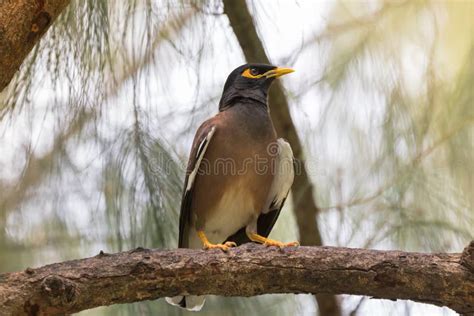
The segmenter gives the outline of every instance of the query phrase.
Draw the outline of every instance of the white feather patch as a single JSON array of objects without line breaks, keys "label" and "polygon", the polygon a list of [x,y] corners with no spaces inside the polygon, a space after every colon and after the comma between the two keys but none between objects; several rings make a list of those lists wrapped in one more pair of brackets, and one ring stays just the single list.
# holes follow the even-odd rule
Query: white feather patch
[{"label": "white feather patch", "polygon": [[166,302],[174,306],[181,307],[179,304],[183,298],[183,296],[176,296],[172,297],[165,297]]},{"label": "white feather patch", "polygon": [[198,151],[196,152],[200,155],[196,159],[193,171],[191,173],[188,178],[188,182],[187,184],[186,191],[189,191],[192,187],[196,176],[205,153],[210,142],[215,132],[215,127],[214,125],[206,136],[201,142],[198,147]]},{"label": "white feather patch", "polygon": [[205,302],[205,297],[203,296],[185,296],[187,297],[180,296],[177,296],[173,297],[165,297],[166,302],[174,306],[176,306],[182,308],[180,304],[184,297],[185,301],[185,306],[184,308],[189,311],[193,311],[196,312],[201,310]]},{"label": "white feather patch", "polygon": [[287,196],[291,187],[293,183],[294,177],[293,153],[290,144],[281,138],[277,140],[279,152],[276,163],[275,169],[275,173],[274,177],[269,193],[267,200],[267,207],[264,212],[265,213],[270,211],[270,207],[272,204],[276,207],[279,208]]}]

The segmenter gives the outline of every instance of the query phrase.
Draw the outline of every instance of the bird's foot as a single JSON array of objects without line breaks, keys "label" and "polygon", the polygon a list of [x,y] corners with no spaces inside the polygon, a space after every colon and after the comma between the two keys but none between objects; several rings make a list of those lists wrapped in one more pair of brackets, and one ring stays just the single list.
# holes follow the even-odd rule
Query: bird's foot
[{"label": "bird's foot", "polygon": [[248,236],[250,240],[263,244],[265,246],[276,246],[280,248],[296,246],[299,246],[299,242],[293,242],[285,243],[267,238],[255,233],[248,233]]},{"label": "bird's foot", "polygon": [[220,249],[226,252],[232,247],[236,247],[238,245],[234,242],[228,241],[222,244],[214,244],[209,241],[206,236],[204,231],[200,230],[197,233],[203,244],[203,249]]},{"label": "bird's foot", "polygon": [[299,242],[295,241],[296,242],[291,242],[285,243],[278,241],[270,239],[268,239],[262,244],[267,247],[271,246],[275,246],[280,248],[289,247],[297,247],[299,246]]},{"label": "bird's foot", "polygon": [[229,242],[229,241],[222,244],[213,244],[209,242],[204,243],[203,249],[220,249],[226,252],[232,247],[236,247],[237,246],[235,242]]}]

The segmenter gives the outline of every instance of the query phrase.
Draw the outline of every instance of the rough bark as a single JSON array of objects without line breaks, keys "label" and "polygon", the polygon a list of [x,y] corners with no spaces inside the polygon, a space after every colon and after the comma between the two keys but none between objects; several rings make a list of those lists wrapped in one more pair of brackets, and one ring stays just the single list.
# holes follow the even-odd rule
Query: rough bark
[{"label": "rough bark", "polygon": [[[313,195],[314,188],[310,180],[304,164],[305,159],[304,157],[303,148],[290,114],[288,103],[283,87],[279,81],[275,81],[269,93],[269,102],[271,109],[271,115],[276,129],[279,136],[286,138],[291,144],[295,157],[298,162],[298,167],[293,186],[292,187],[294,210],[299,232],[299,240],[302,245],[311,246],[313,245],[318,246],[322,245],[322,238],[318,227],[316,218],[319,211]],[[224,12],[228,17],[232,28],[243,51],[245,57],[248,62],[258,62],[271,64],[256,30],[252,17],[244,0],[223,0],[224,6]],[[341,314],[339,305],[336,298],[333,296],[321,294],[316,297],[321,316],[337,316]]]},{"label": "rough bark", "polygon": [[185,249],[171,250],[151,250],[139,248],[131,251],[114,254],[100,254],[95,257],[58,263],[35,269],[28,268],[24,271],[0,275],[0,315],[48,315],[67,314],[99,306],[155,299],[182,294],[210,294],[226,296],[251,296],[269,293],[320,293],[364,295],[391,300],[406,299],[447,307],[464,314],[474,312],[474,272],[472,268],[474,242],[463,254],[435,254],[325,247],[304,247],[283,249],[269,248],[253,244],[247,244],[224,253],[219,250],[206,251]]},{"label": "rough bark", "polygon": [[0,92],[7,86],[27,55],[38,41],[42,37],[59,14],[68,4],[71,0],[2,0],[0,3]]}]

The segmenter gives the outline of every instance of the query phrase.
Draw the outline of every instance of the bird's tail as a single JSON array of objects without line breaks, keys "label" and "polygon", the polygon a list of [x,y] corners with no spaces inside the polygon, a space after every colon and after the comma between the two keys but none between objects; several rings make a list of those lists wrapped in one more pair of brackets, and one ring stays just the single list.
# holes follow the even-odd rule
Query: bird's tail
[{"label": "bird's tail", "polygon": [[190,311],[200,311],[202,308],[205,302],[205,297],[203,296],[177,296],[173,297],[170,297],[172,298],[166,297],[165,299],[169,304],[180,307],[186,309]]}]

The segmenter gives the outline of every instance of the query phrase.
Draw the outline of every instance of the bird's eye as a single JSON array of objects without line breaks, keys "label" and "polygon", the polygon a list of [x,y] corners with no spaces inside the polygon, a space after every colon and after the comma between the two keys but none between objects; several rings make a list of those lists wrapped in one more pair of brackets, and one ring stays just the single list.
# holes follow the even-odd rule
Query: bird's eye
[{"label": "bird's eye", "polygon": [[258,79],[264,76],[262,75],[264,74],[259,74],[259,72],[257,68],[247,68],[242,74],[242,76],[251,79]]}]

